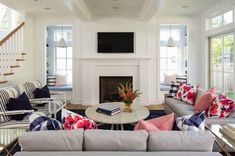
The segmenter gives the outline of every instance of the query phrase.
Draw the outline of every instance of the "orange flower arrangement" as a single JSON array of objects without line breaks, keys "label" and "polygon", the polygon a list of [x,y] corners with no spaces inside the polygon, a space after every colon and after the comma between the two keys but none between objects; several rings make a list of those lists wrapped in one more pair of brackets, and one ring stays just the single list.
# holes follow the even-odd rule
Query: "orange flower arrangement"
[{"label": "orange flower arrangement", "polygon": [[126,105],[130,105],[132,104],[134,99],[138,97],[141,93],[140,94],[139,90],[134,90],[133,92],[132,85],[133,84],[130,84],[126,83],[125,85],[121,84],[118,87],[119,96],[121,97]]}]

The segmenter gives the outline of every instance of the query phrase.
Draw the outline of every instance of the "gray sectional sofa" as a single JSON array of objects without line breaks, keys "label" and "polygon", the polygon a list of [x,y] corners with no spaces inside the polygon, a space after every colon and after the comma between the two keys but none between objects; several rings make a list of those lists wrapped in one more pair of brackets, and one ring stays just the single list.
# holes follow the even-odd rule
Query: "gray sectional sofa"
[{"label": "gray sectional sofa", "polygon": [[[186,103],[177,99],[167,97],[167,95],[165,95],[165,109],[166,113],[170,113],[174,112],[176,116],[183,116],[187,115],[194,114],[194,106]],[[206,124],[222,124],[235,123],[235,108],[232,113],[226,118],[207,118],[206,120]],[[196,97],[196,101],[197,101],[199,97],[204,91],[201,89],[199,89],[199,90]]]},{"label": "gray sectional sofa", "polygon": [[186,132],[176,131],[154,132],[148,133],[144,130],[138,131],[122,131],[100,130],[63,130],[59,131],[50,131],[28,132],[23,135],[19,137],[19,142],[22,151],[15,154],[15,156],[72,156],[76,155],[83,156],[114,156],[118,155],[127,156],[169,156],[174,155],[189,156],[221,156],[221,153],[212,152],[212,149],[215,138],[210,132],[198,131],[200,132]]}]

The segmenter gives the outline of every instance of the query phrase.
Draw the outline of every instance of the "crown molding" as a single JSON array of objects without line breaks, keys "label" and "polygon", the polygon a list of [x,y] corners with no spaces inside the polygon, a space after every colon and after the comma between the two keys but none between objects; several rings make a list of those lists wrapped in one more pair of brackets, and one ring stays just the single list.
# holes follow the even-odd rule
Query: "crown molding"
[{"label": "crown molding", "polygon": [[146,21],[152,18],[162,5],[164,1],[165,0],[145,0],[145,2],[140,12],[139,16],[139,20],[144,21]]},{"label": "crown molding", "polygon": [[91,20],[92,16],[92,15],[84,0],[63,0],[67,7],[77,16],[82,20],[84,21],[88,21]]}]

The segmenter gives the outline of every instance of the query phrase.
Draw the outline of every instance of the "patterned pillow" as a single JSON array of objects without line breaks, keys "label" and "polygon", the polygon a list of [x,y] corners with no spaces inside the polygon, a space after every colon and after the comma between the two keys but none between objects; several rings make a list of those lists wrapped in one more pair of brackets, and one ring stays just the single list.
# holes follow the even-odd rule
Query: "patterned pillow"
[{"label": "patterned pillow", "polygon": [[182,82],[187,84],[187,75],[176,75],[176,83],[178,83]]},{"label": "patterned pillow", "polygon": [[178,129],[182,131],[195,131],[204,130],[205,128],[205,112],[201,112],[194,114],[176,118],[176,124]]},{"label": "patterned pillow", "polygon": [[27,95],[29,98],[30,99],[34,99],[34,92],[36,89],[37,88],[42,88],[42,86],[40,82],[41,81],[34,80],[36,81],[29,81],[25,82],[24,86],[25,84],[25,91]]},{"label": "patterned pillow", "polygon": [[233,108],[235,105],[234,101],[230,99],[224,94],[217,96],[213,102],[212,101],[212,105],[209,108],[207,112],[207,116],[211,118],[224,118],[226,117],[232,112]]},{"label": "patterned pillow", "polygon": [[194,104],[196,99],[196,95],[198,91],[199,86],[198,84],[194,86],[180,82],[180,84],[176,94],[176,97],[175,98],[183,101],[192,105]]},{"label": "patterned pillow", "polygon": [[78,114],[65,109],[62,109],[61,119],[63,128],[68,130],[73,129],[81,129],[79,128],[88,129],[95,129],[97,128],[96,123],[92,120],[87,119],[87,118],[82,116]]},{"label": "patterned pillow", "polygon": [[60,122],[54,119],[44,116],[39,116],[41,117],[38,117],[30,123],[30,131],[35,131],[50,130],[61,130],[62,128],[62,126]]},{"label": "patterned pillow", "polygon": [[167,97],[171,98],[176,97],[176,94],[180,84],[178,83],[172,83],[171,85],[171,89],[170,89]]}]

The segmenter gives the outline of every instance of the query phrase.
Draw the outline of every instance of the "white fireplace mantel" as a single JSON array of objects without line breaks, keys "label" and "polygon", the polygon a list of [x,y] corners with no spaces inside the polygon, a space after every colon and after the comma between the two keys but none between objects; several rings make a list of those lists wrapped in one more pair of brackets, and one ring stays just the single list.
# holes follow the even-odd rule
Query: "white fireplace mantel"
[{"label": "white fireplace mantel", "polygon": [[149,86],[150,88],[149,79],[149,73],[150,75],[149,68],[149,59],[136,59],[138,58],[132,59],[133,58],[124,59],[114,58],[110,59],[104,58],[100,58],[96,59],[92,58],[93,59],[80,59],[82,68],[82,103],[85,104],[98,104],[99,102],[99,77],[102,76],[132,76],[133,78],[133,88],[135,89],[139,89],[141,93],[142,93],[140,97],[136,99],[135,103],[138,103],[143,105],[147,105],[149,102]]}]

